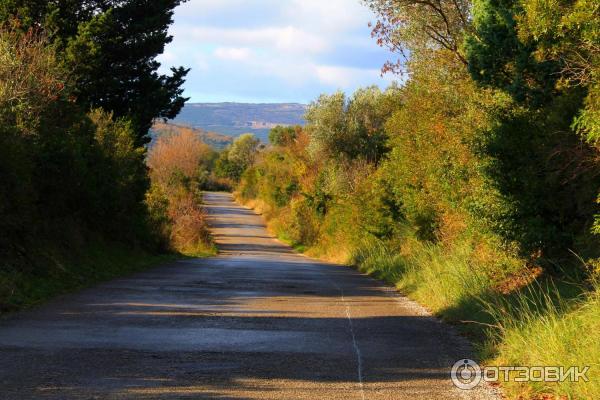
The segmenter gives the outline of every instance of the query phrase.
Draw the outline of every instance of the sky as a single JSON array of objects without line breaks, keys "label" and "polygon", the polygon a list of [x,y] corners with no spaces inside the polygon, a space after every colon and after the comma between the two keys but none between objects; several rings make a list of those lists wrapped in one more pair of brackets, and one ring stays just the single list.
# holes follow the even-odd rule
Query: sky
[{"label": "sky", "polygon": [[173,40],[158,59],[162,63],[161,71],[166,72],[172,66],[183,66],[191,68],[185,87],[184,95],[191,98],[189,102],[291,102],[308,103],[322,94],[341,90],[350,93],[360,86],[377,85],[384,89],[397,77],[387,74],[382,78],[380,68],[386,60],[395,58],[388,51],[379,47],[371,36],[368,22],[376,20],[370,10],[358,0],[190,0],[176,8],[173,24],[170,29]]}]

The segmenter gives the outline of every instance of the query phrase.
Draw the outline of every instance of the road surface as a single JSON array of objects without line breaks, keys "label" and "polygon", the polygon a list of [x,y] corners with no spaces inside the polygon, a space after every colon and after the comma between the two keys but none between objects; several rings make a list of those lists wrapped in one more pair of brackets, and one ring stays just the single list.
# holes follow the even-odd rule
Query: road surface
[{"label": "road surface", "polygon": [[233,202],[229,193],[208,193],[205,197],[214,236],[221,251],[218,257],[182,260],[60,298],[34,310],[13,315],[0,321],[0,399],[193,399],[477,399],[488,398],[487,390],[464,391],[454,388],[449,378],[450,367],[457,360],[469,355],[467,345],[445,325],[426,315],[421,308],[382,284],[346,267],[329,264],[304,257],[272,238],[265,229],[261,217]]}]

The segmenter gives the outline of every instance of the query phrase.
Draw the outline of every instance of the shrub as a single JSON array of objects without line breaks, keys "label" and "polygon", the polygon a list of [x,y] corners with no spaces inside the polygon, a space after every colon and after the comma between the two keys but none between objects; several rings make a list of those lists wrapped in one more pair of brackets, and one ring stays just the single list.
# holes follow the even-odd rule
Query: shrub
[{"label": "shrub", "polygon": [[186,130],[173,134],[159,137],[149,153],[147,163],[149,167],[152,186],[146,198],[146,203],[149,208],[151,223],[172,249],[188,255],[199,255],[213,252],[212,244],[201,205],[201,188],[206,185],[211,165],[214,159],[214,151],[192,132]]}]

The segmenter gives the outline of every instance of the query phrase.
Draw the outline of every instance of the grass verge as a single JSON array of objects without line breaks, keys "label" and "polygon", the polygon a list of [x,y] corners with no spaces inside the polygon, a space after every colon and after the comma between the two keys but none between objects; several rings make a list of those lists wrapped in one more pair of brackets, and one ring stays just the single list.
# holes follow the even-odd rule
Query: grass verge
[{"label": "grass verge", "polygon": [[189,257],[197,257],[201,258],[214,256],[218,254],[218,249],[211,239],[210,243],[198,242],[192,246],[186,247],[179,252],[184,256]]},{"label": "grass verge", "polygon": [[[588,381],[570,382],[517,382],[513,374],[501,386],[505,395],[512,399],[600,399],[600,286],[597,281],[577,279],[559,280],[549,276],[528,274],[525,268],[520,275],[506,274],[498,276],[504,262],[493,264],[486,270],[473,265],[473,249],[466,245],[449,249],[436,245],[413,242],[406,245],[404,251],[391,252],[382,243],[370,242],[357,249],[352,258],[360,270],[393,284],[404,293],[429,309],[437,316],[455,325],[475,344],[480,359],[484,364],[508,366],[589,366]],[[511,281],[516,284],[506,286]]]},{"label": "grass verge", "polygon": [[152,254],[140,248],[133,248],[121,244],[97,240],[92,243],[84,245],[75,250],[69,249],[59,249],[55,246],[47,246],[28,252],[28,254],[3,260],[0,270],[0,313],[20,310],[36,305],[58,295],[75,291],[103,281],[145,269],[180,257],[174,254]]},{"label": "grass verge", "polygon": [[526,264],[520,258],[496,249],[494,245],[482,246],[482,240],[470,240],[468,235],[450,244],[425,242],[416,238],[411,228],[407,226],[398,245],[392,248],[389,244],[373,238],[361,240],[357,245],[336,236],[343,224],[337,224],[332,234],[325,231],[314,246],[305,246],[292,240],[287,232],[289,225],[258,199],[245,204],[265,214],[272,232],[289,245],[312,256],[354,265],[361,271],[395,286],[404,294],[423,305],[435,315],[456,326],[475,346],[479,360],[484,364],[510,366],[589,366],[588,382],[517,382],[513,374],[501,386],[504,394],[511,399],[600,399],[600,285],[597,280],[562,273],[560,279],[541,273],[541,269]]}]

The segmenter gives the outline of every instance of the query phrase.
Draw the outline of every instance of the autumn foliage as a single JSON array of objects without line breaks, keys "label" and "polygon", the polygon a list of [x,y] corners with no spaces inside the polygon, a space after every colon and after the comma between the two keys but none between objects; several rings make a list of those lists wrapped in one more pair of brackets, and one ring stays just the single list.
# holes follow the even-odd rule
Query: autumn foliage
[{"label": "autumn foliage", "polygon": [[150,169],[150,175],[152,183],[151,189],[147,196],[147,200],[153,220],[166,239],[166,244],[174,250],[188,254],[196,254],[210,251],[211,247],[210,237],[206,225],[204,212],[201,206],[201,188],[209,174],[209,169],[214,157],[214,150],[204,143],[190,130],[184,130],[178,133],[158,137],[148,155],[147,163]]},{"label": "autumn foliage", "polygon": [[[502,365],[592,365],[599,358],[600,347],[585,340],[589,326],[598,327],[598,266],[600,262],[600,208],[597,199],[600,180],[598,145],[598,1],[368,0],[378,19],[371,32],[380,44],[398,53],[399,58],[384,65],[384,70],[405,74],[405,83],[382,91],[375,87],[360,89],[350,96],[340,92],[322,95],[309,105],[305,118],[308,123],[299,131],[279,127],[270,134],[271,146],[257,152],[254,163],[242,173],[237,190],[238,198],[261,210],[278,236],[311,255],[351,264],[391,283],[443,318],[455,323],[479,341],[482,359]],[[600,398],[600,386],[511,382],[504,385],[514,398]]]}]

